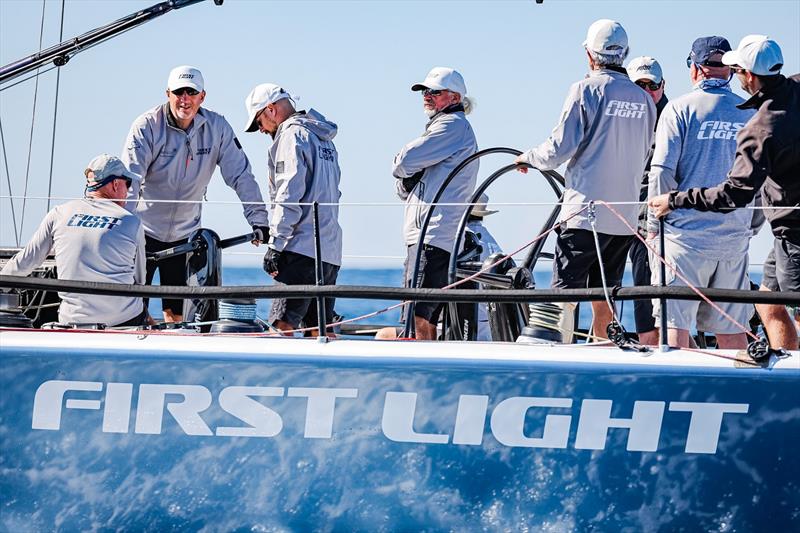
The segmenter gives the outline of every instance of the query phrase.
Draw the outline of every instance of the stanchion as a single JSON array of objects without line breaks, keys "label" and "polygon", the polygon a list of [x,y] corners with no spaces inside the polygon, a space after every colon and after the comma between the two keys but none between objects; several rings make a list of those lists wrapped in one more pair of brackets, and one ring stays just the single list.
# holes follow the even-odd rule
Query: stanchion
[{"label": "stanchion", "polygon": [[[660,342],[659,351],[666,352],[670,350],[668,339],[667,314],[667,301],[665,297],[659,298],[660,304]],[[666,260],[665,249],[665,224],[663,216],[659,221],[659,252],[662,258]],[[666,266],[664,261],[660,261],[660,287],[666,287]]]},{"label": "stanchion", "polygon": [[[315,201],[312,206],[313,220],[313,228],[315,252],[315,257],[316,285],[320,286],[324,284],[321,253],[320,230],[319,225],[318,202]],[[318,322],[318,339],[323,342],[327,340],[327,328],[325,310],[325,298],[319,295],[316,299]]]}]

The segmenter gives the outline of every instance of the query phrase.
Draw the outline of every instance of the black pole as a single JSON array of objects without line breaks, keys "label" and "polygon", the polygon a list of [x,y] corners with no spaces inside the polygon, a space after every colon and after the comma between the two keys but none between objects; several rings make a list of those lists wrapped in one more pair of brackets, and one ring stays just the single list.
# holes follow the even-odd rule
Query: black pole
[{"label": "black pole", "polygon": [[[659,299],[660,303],[660,351],[664,352],[669,350],[667,320],[667,299],[663,297]],[[659,262],[660,264],[660,287],[666,287],[666,266],[664,261],[666,257],[665,252],[665,224],[663,216],[659,221],[659,229],[660,255],[663,260]]]},{"label": "black pole", "polygon": [[[169,12],[201,2],[206,0],[168,0],[136,12],[106,25],[94,29],[79,36],[71,38],[51,47],[1,67],[0,68],[0,83],[5,83],[15,78],[37,69],[51,62],[59,67],[64,65],[76,54],[113,37]],[[214,0],[215,5],[221,5],[223,0]]]},{"label": "black pole", "polygon": [[[318,202],[314,201],[312,205],[313,221],[313,227],[315,254],[316,286],[320,286],[324,285],[322,262],[318,207]],[[327,336],[327,330],[325,311],[325,298],[322,296],[317,296],[316,300],[318,320],[318,335],[321,339]]]}]

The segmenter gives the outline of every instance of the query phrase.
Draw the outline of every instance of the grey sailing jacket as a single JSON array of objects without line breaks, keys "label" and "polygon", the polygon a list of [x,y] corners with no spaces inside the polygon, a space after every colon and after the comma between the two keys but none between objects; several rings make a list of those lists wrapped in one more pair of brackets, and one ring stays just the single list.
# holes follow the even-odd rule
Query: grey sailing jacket
[{"label": "grey sailing jacket", "polygon": [[[419,137],[406,144],[394,158],[392,172],[396,179],[396,189],[399,197],[406,201],[403,231],[406,245],[411,246],[418,242],[422,225],[436,193],[451,171],[465,159],[477,151],[477,143],[473,130],[460,106],[454,106],[451,112],[444,110],[433,116],[426,126],[425,132]],[[423,242],[451,253],[459,221],[468,206],[436,206]],[[475,161],[463,169],[450,183],[438,203],[467,203],[475,187],[479,164]],[[403,187],[404,180],[420,174],[421,178],[410,192]]]},{"label": "grey sailing jacket", "polygon": [[[726,86],[704,88],[702,83],[691,92],[669,102],[661,115],[656,135],[656,145],[649,176],[649,198],[675,190],[685,191],[693,188],[712,187],[724,182],[735,158],[737,135],[755,112],[737,108],[745,101]],[[752,231],[753,211],[742,209],[727,213],[702,212],[691,210],[675,210],[665,218],[665,238],[708,258],[715,260],[741,259],[746,255]],[[658,233],[658,220],[650,214],[648,221],[648,233]]]},{"label": "grey sailing jacket", "polygon": [[164,242],[171,242],[186,238],[201,225],[201,203],[150,202],[149,200],[202,200],[215,169],[219,167],[225,183],[232,188],[243,203],[244,215],[250,225],[266,225],[267,215],[260,190],[251,171],[250,164],[230,125],[222,115],[201,108],[187,131],[177,128],[169,115],[168,104],[163,104],[148,111],[137,118],[132,125],[120,158],[131,171],[141,176],[141,183],[135,181],[128,199],[142,199],[137,203],[130,200],[127,207],[141,217],[147,235]]},{"label": "grey sailing jacket", "polygon": [[279,251],[288,250],[314,259],[313,216],[311,205],[290,205],[290,204],[319,202],[326,205],[319,205],[319,220],[322,260],[333,265],[341,265],[342,249],[342,230],[338,220],[338,205],[341,195],[339,188],[341,175],[336,148],[332,140],[337,135],[337,125],[328,121],[317,111],[311,109],[307,112],[299,111],[280,124],[268,153],[269,193],[272,209],[269,222],[270,230],[269,246]]},{"label": "grey sailing jacket", "polygon": [[[566,187],[561,217],[562,221],[582,209],[581,203],[600,200],[611,202],[637,202],[644,168],[651,149],[656,118],[656,109],[651,97],[627,78],[627,74],[610,69],[593,70],[585,79],[571,85],[558,123],[546,141],[521,155],[525,161],[540,170],[553,170],[569,159],[565,175]],[[608,209],[597,206],[597,230],[602,233],[616,235],[633,235],[631,231]],[[638,205],[633,204],[613,206],[634,229],[637,225]],[[586,210],[567,222],[567,228],[591,229]]]},{"label": "grey sailing jacket", "polygon": [[[145,280],[145,256],[143,227],[139,218],[122,207],[109,201],[96,201],[88,198],[73,201],[57,206],[48,212],[29,243],[7,263],[0,274],[26,276],[43,263],[50,252],[54,253],[59,279],[128,284],[143,284]],[[59,322],[104,323],[113,327],[134,318],[144,311],[142,299],[137,297],[68,293],[58,292],[62,300],[59,310]]]}]

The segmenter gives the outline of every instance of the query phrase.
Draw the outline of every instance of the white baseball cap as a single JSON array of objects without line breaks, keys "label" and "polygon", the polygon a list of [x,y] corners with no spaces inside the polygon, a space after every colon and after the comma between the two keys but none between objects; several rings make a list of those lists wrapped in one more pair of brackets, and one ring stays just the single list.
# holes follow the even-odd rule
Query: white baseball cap
[{"label": "white baseball cap", "polygon": [[422,91],[426,89],[443,90],[447,90],[465,96],[467,91],[463,76],[457,71],[448,67],[434,67],[427,75],[423,82],[414,84],[411,88],[412,91]]},{"label": "white baseball cap", "polygon": [[265,83],[256,86],[248,95],[245,100],[245,105],[248,115],[245,132],[254,132],[258,130],[258,126],[255,121],[256,116],[259,112],[270,104],[286,98],[296,101],[297,97],[293,96],[280,86],[272,83]]},{"label": "white baseball cap", "polygon": [[591,24],[588,30],[586,39],[582,45],[587,49],[594,52],[606,55],[616,55],[623,56],[627,54],[628,48],[628,37],[626,32],[620,23],[609,19],[600,19]]},{"label": "white baseball cap", "polygon": [[167,89],[171,91],[186,87],[191,88],[201,93],[204,89],[204,82],[202,74],[197,68],[186,65],[173,68],[169,73]]},{"label": "white baseball cap", "polygon": [[722,57],[722,63],[729,65],[736,65],[757,75],[767,76],[779,74],[783,64],[783,57],[779,45],[767,36],[754,34],[745,36],[740,42],[737,49],[725,53]]},{"label": "white baseball cap", "polygon": [[139,180],[140,176],[130,171],[122,161],[115,156],[104,153],[92,159],[88,164],[84,172],[87,180],[86,191],[94,191],[102,187],[114,179],[119,178],[124,178],[128,183],[129,188],[133,180]]},{"label": "white baseball cap", "polygon": [[498,210],[489,210],[488,207],[489,198],[487,194],[483,193],[479,198],[477,203],[472,207],[470,214],[477,217],[482,217],[490,215],[498,212]]},{"label": "white baseball cap", "polygon": [[626,68],[630,80],[635,82],[639,80],[646,79],[658,84],[662,83],[663,77],[662,68],[658,62],[654,58],[647,56],[640,56],[631,60]]}]

